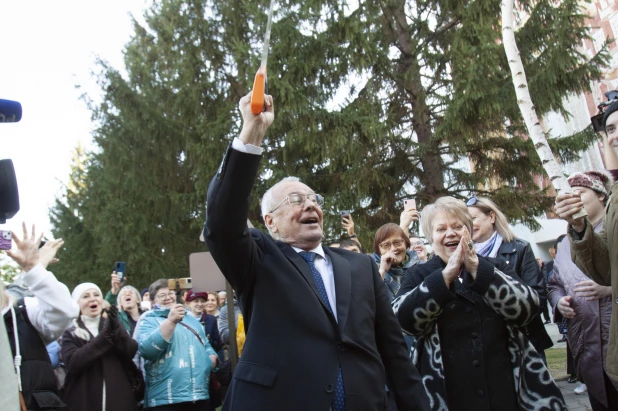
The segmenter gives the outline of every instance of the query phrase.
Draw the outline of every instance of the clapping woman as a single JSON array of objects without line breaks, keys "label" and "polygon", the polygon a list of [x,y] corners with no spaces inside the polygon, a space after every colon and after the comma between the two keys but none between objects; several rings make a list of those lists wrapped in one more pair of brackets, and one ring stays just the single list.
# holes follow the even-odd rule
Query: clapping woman
[{"label": "clapping woman", "polygon": [[486,259],[477,255],[470,234],[472,230],[472,219],[464,203],[451,197],[443,197],[424,209],[422,228],[435,253],[427,263],[416,265],[406,271],[397,297],[393,302],[393,307],[403,330],[419,338],[411,355],[422,376],[433,410],[502,410],[566,410],[560,391],[554,383],[542,360],[518,328],[527,324],[538,311],[539,297],[533,289],[502,271],[510,269],[503,261]]},{"label": "clapping woman", "polygon": [[92,283],[82,283],[73,290],[72,297],[79,305],[81,316],[74,321],[73,326],[64,333],[62,341],[62,354],[67,370],[63,399],[72,411],[135,411],[137,404],[133,391],[134,387],[129,377],[131,368],[135,367],[132,360],[137,350],[137,344],[119,322],[116,308],[103,309],[103,296],[98,286]]}]

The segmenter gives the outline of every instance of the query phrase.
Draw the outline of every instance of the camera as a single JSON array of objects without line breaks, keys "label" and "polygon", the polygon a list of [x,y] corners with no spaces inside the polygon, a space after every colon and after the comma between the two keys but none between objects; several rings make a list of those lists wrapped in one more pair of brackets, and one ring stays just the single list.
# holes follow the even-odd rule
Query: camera
[{"label": "camera", "polygon": [[174,291],[187,290],[192,288],[192,280],[189,276],[188,278],[184,278],[168,279],[168,286],[169,290]]},{"label": "camera", "polygon": [[618,91],[615,90],[604,93],[608,100],[601,103],[597,106],[599,113],[591,118],[591,122],[595,132],[601,132],[605,130],[602,123],[605,112],[610,105],[616,100],[618,100]]}]

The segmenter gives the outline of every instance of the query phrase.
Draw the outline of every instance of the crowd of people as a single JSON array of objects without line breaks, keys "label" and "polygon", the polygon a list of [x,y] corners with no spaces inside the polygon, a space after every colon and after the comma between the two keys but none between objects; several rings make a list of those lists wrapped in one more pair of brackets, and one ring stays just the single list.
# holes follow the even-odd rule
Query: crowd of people
[{"label": "crowd of people", "polygon": [[[84,282],[70,291],[48,270],[63,240],[47,241],[42,247],[35,231],[12,235],[16,247],[8,253],[24,271],[8,288],[0,283],[0,304],[14,368],[2,372],[16,375],[17,387],[5,384],[3,390],[18,390],[22,410],[56,410],[131,411],[143,409],[165,411],[256,410],[359,411],[368,410],[566,410],[564,399],[548,369],[545,351],[553,345],[544,325],[549,322],[548,301],[555,321],[564,324],[574,376],[585,385],[593,411],[618,409],[618,199],[618,156],[612,146],[618,139],[618,102],[611,105],[604,118],[606,166],[610,172],[590,171],[575,173],[568,180],[573,193],[557,195],[554,212],[569,223],[566,235],[556,241],[551,263],[536,259],[530,244],[513,233],[502,210],[488,198],[472,196],[468,201],[443,196],[419,211],[414,207],[403,210],[399,222],[386,223],[375,232],[373,246],[366,251],[356,235],[353,217],[348,211],[341,218],[346,237],[337,244],[323,245],[323,197],[295,178],[285,178],[265,192],[260,206],[268,234],[246,226],[250,195],[259,168],[262,138],[274,120],[273,98],[267,96],[264,113],[252,115],[248,95],[239,102],[244,125],[239,137],[234,140],[210,186],[204,236],[210,252],[235,291],[233,310],[239,334],[231,336],[225,291],[175,290],[174,283],[162,278],[140,291],[113,272],[107,294],[96,283]],[[240,357],[232,378],[229,374],[229,341],[242,335]],[[571,218],[584,208],[588,216],[582,219]],[[409,232],[413,222],[419,232]]]}]

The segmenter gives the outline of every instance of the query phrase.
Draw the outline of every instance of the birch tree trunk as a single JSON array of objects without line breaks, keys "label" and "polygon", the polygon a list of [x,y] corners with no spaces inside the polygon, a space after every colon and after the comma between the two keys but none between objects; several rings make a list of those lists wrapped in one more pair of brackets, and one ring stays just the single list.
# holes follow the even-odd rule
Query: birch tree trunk
[{"label": "birch tree trunk", "polygon": [[[502,35],[503,43],[511,72],[516,93],[517,101],[526,125],[529,135],[533,142],[535,148],[545,170],[558,194],[571,192],[568,182],[564,175],[562,168],[556,161],[548,143],[532,102],[521,57],[516,43],[513,25],[514,17],[514,0],[502,0]],[[586,213],[582,208],[583,211],[573,216],[575,218],[585,217]]]}]

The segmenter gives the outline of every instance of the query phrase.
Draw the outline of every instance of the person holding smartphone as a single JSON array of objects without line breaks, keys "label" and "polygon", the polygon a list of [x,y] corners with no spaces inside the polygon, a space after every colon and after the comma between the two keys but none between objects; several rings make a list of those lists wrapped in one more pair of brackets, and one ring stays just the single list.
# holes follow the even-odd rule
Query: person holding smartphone
[{"label": "person holding smartphone", "polygon": [[154,307],[141,318],[139,325],[135,332],[139,347],[139,354],[144,360],[144,366],[146,373],[146,390],[144,400],[144,406],[153,411],[211,411],[209,388],[210,373],[217,365],[218,359],[205,333],[204,328],[193,315],[187,315],[187,311],[183,305],[176,302],[176,294],[168,288],[168,280],[162,279],[154,282],[149,289],[150,295],[154,297]]}]

